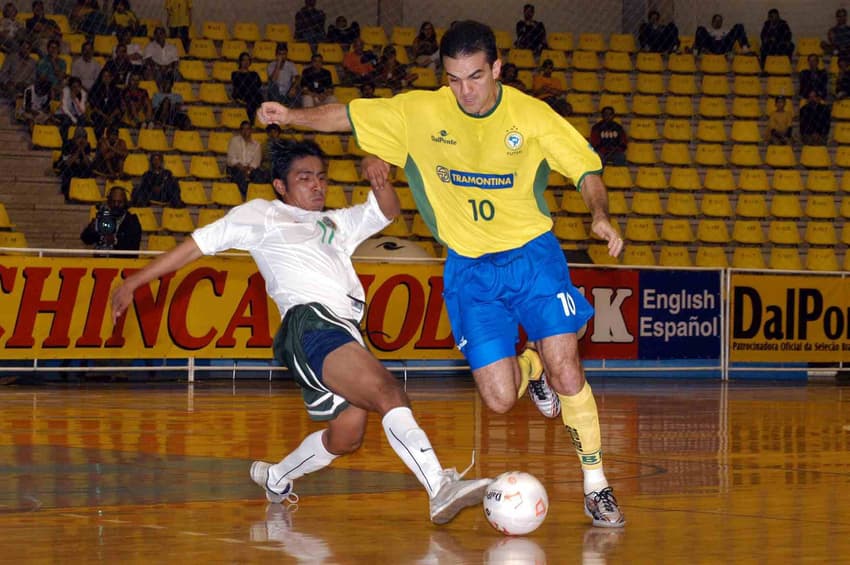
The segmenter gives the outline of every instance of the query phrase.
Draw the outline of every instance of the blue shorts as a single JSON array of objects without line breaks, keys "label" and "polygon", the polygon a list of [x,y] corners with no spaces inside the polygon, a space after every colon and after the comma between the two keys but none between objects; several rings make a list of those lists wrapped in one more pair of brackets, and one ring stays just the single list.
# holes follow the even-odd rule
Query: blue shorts
[{"label": "blue shorts", "polygon": [[518,323],[523,326],[529,338],[534,341],[550,336],[567,333],[577,333],[593,315],[593,308],[571,283],[567,262],[556,238],[550,231],[519,248],[473,258],[463,257],[449,250],[444,271],[444,297],[453,333],[458,347],[474,370],[504,358],[514,356],[518,335]]}]

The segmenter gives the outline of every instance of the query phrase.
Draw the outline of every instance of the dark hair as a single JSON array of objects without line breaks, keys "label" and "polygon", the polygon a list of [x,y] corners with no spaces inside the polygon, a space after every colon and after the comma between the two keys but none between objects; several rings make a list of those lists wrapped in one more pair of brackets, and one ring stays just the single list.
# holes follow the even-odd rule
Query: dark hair
[{"label": "dark hair", "polygon": [[319,146],[315,142],[308,140],[296,141],[280,139],[271,144],[270,150],[271,156],[272,166],[271,170],[273,179],[278,179],[285,183],[294,162],[299,159],[307,157],[317,157],[325,162],[325,155]]},{"label": "dark hair", "polygon": [[770,16],[774,14],[778,16],[779,14],[779,13],[778,9],[774,8],[773,8],[768,11],[768,16]]},{"label": "dark hair", "polygon": [[288,43],[286,42],[278,42],[276,46],[276,52],[279,52],[284,50],[288,51]]},{"label": "dark hair", "polygon": [[280,132],[281,128],[276,124],[271,123],[267,126],[265,130],[268,133],[275,131]]},{"label": "dark hair", "polygon": [[457,58],[458,56],[469,55],[484,51],[488,64],[492,65],[498,58],[498,52],[496,46],[495,35],[490,27],[482,23],[470,20],[456,22],[443,36],[440,43],[440,51],[441,57]]},{"label": "dark hair", "polygon": [[107,194],[107,200],[110,200],[113,193],[119,191],[124,195],[125,204],[128,200],[128,191],[124,187],[117,185],[113,185],[109,190]]},{"label": "dark hair", "polygon": [[647,18],[650,19],[651,19],[653,15],[654,15],[660,18],[660,14],[659,11],[655,10],[649,10]]}]

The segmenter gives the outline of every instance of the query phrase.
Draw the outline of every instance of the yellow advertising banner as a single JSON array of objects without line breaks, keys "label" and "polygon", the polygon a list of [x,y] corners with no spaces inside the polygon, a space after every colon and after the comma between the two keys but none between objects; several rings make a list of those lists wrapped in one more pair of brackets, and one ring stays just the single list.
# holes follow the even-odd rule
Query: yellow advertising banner
[{"label": "yellow advertising banner", "polygon": [[730,362],[836,362],[850,360],[850,279],[839,276],[799,276],[733,273],[731,281],[732,290]]},{"label": "yellow advertising banner", "polygon": [[[265,282],[249,258],[206,258],[135,291],[134,303],[125,316],[113,324],[109,299],[111,291],[125,278],[146,264],[145,260],[93,258],[52,258],[0,257],[0,360],[61,359],[208,358],[270,359],[273,338],[281,320],[277,308],[265,292]],[[382,359],[458,359],[442,298],[442,264],[383,264],[363,263],[356,266],[367,295],[369,307],[362,323],[367,344]]]}]

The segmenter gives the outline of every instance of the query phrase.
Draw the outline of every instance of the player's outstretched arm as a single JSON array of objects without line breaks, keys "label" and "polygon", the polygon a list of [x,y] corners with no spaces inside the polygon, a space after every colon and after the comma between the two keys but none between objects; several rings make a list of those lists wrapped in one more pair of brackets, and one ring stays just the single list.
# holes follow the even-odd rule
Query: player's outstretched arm
[{"label": "player's outstretched arm", "polygon": [[599,237],[607,241],[609,254],[616,258],[622,251],[624,242],[611,224],[608,212],[608,198],[607,191],[600,176],[595,174],[589,174],[584,177],[581,188],[581,193],[586,204],[592,215],[592,231]]},{"label": "player's outstretched arm", "polygon": [[189,237],[178,246],[164,254],[160,255],[143,268],[126,279],[124,283],[113,292],[111,297],[113,322],[117,321],[133,301],[133,293],[140,286],[162,276],[177,270],[199,258],[203,255],[193,238]]},{"label": "player's outstretched arm", "polygon": [[389,164],[377,157],[369,155],[363,158],[361,165],[362,176],[369,181],[374,194],[383,214],[389,219],[393,219],[400,214],[400,202],[396,192],[389,180]]},{"label": "player's outstretched arm", "polygon": [[296,109],[288,108],[277,102],[264,102],[259,111],[260,120],[266,124],[275,123],[282,127],[290,125],[304,127],[317,131],[328,132],[347,132],[352,130],[347,111],[346,106],[342,104],[328,104],[310,108],[300,108]]}]

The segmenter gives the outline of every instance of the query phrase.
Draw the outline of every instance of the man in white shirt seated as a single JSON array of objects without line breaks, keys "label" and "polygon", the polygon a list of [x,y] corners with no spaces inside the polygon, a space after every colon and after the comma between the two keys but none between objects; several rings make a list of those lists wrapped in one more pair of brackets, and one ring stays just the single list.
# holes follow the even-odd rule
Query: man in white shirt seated
[{"label": "man in white shirt seated", "polygon": [[259,143],[252,138],[252,131],[251,124],[247,121],[243,121],[240,125],[240,132],[232,137],[228,145],[227,158],[227,173],[237,186],[244,197],[247,192],[247,187],[250,182],[259,183],[268,182],[268,179],[260,167],[262,158],[262,149]]},{"label": "man in white shirt seated", "polygon": [[143,52],[143,57],[146,67],[146,75],[152,77],[157,83],[161,90],[163,85],[167,81],[173,82],[177,80],[177,68],[179,61],[179,54],[176,47],[166,41],[166,32],[164,27],[157,27],[154,32],[153,40],[146,46]]},{"label": "man in white shirt seated", "polygon": [[103,66],[93,56],[93,44],[91,40],[86,40],[82,46],[81,56],[72,62],[71,75],[80,79],[84,89],[89,92],[97,79]]}]

